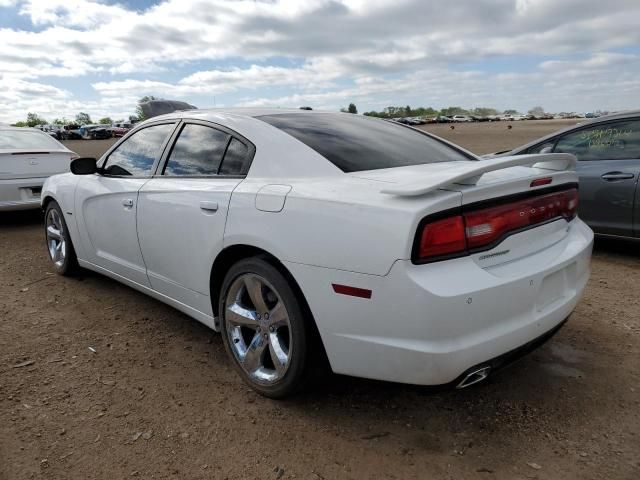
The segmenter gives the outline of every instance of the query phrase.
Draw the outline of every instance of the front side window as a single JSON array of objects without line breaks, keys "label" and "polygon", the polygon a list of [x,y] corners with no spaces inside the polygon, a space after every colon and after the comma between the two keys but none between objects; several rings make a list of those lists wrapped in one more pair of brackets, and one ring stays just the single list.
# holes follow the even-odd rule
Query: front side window
[{"label": "front side window", "polygon": [[275,114],[256,117],[294,137],[320,154],[344,172],[351,172],[455,161],[472,161],[476,159],[432,137],[410,128],[390,122],[350,114],[302,113],[291,114]]},{"label": "front side window", "polygon": [[160,156],[167,137],[174,129],[174,124],[163,124],[148,127],[138,131],[129,137],[112,152],[107,159],[103,167],[106,175],[130,176],[151,176],[154,163]]},{"label": "front side window", "polygon": [[216,175],[218,171],[229,140],[230,135],[210,127],[196,124],[186,124],[182,130],[172,150],[163,175],[172,176],[187,176]]},{"label": "front side window", "polygon": [[602,124],[579,130],[565,135],[558,140],[554,149],[554,153],[570,153],[575,155],[579,161],[604,160],[640,159],[640,120],[633,120],[621,122]]}]

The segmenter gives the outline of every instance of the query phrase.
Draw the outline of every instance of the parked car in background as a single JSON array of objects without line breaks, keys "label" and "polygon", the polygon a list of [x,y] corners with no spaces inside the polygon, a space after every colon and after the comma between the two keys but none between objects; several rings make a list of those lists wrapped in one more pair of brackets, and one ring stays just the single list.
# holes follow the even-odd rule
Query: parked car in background
[{"label": "parked car in background", "polygon": [[571,127],[558,131],[512,150],[486,156],[484,158],[541,153],[570,153],[576,156],[578,160],[576,169],[580,179],[579,195],[580,199],[579,215],[597,234],[637,238],[640,237],[640,191],[638,191],[638,181],[640,177],[640,110],[614,114],[583,122]]},{"label": "parked car in background", "polygon": [[424,124],[427,122],[422,119],[423,118],[417,117],[401,117],[403,118],[399,118],[393,119],[397,122],[402,124],[415,126]]},{"label": "parked car in background", "polygon": [[80,130],[82,126],[75,124],[69,124],[64,126],[61,132],[62,140],[78,140],[83,138]]},{"label": "parked car in background", "polygon": [[455,115],[450,119],[454,122],[458,123],[462,122],[463,123],[469,122],[472,122],[473,120],[470,116],[464,115]]},{"label": "parked car in background", "polygon": [[110,276],[171,305],[222,333],[223,343],[241,378],[256,391],[273,398],[289,395],[313,379],[311,367],[325,357],[336,373],[414,384],[466,387],[486,378],[490,372],[545,341],[558,330],[575,307],[588,281],[593,233],[576,215],[577,201],[575,158],[567,154],[518,156],[487,161],[430,134],[392,122],[358,115],[275,109],[220,109],[176,112],[146,120],[108,150],[100,160],[81,158],[72,163],[72,173],[50,177],[43,191],[48,252],[56,272],[70,275],[78,265]]},{"label": "parked car in background", "polygon": [[444,116],[440,115],[442,116],[437,116],[435,119],[435,123],[450,123],[453,121],[450,117]]},{"label": "parked car in background", "polygon": [[42,185],[48,176],[59,173],[68,172],[70,163],[77,155],[46,133],[37,129],[0,126],[0,211],[30,209],[39,208]]},{"label": "parked car in background", "polygon": [[57,129],[55,125],[41,124],[43,125],[38,125],[33,128],[35,128],[42,131],[55,138],[58,139]]},{"label": "parked car in background", "polygon": [[84,125],[80,127],[80,133],[83,139],[104,139],[112,137],[111,126],[98,124],[99,125]]},{"label": "parked car in background", "polygon": [[130,123],[114,123],[110,128],[111,133],[113,137],[121,137],[125,135],[131,129],[133,125]]}]

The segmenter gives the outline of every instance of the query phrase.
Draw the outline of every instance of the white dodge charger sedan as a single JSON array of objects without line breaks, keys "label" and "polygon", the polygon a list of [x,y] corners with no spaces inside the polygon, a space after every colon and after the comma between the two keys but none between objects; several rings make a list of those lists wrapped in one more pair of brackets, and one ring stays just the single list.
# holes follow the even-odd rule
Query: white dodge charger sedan
[{"label": "white dodge charger sedan", "polygon": [[157,117],[139,125],[97,160],[84,158],[72,162],[72,173],[49,178],[42,191],[47,247],[56,270],[66,276],[79,266],[105,274],[179,309],[222,334],[224,344],[241,377],[258,392],[274,398],[291,394],[309,379],[313,363],[325,357],[335,373],[412,384],[466,386],[484,379],[491,371],[540,344],[558,330],[576,306],[588,280],[593,233],[576,215],[578,195],[574,156],[566,154],[528,155],[485,161],[456,146],[424,132],[398,124],[356,115],[302,111],[241,109],[184,111]]},{"label": "white dodge charger sedan", "polygon": [[0,126],[0,211],[32,209],[41,207],[40,196],[42,187],[46,178],[51,175],[69,171],[70,161],[78,156],[46,133],[37,129]]}]

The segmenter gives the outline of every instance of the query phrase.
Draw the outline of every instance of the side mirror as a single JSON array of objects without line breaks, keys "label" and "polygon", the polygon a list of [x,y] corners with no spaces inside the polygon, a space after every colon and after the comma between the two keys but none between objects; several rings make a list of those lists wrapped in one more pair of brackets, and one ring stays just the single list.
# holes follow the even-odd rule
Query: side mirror
[{"label": "side mirror", "polygon": [[72,161],[70,165],[70,169],[73,174],[78,175],[88,175],[93,174],[98,172],[97,161],[95,158],[87,157],[79,158]]}]

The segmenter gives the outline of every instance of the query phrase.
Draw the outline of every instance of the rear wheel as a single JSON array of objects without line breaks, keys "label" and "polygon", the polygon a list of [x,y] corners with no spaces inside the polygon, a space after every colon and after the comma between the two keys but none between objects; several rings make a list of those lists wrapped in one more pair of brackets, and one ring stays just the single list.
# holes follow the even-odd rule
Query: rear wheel
[{"label": "rear wheel", "polygon": [[311,334],[299,300],[285,276],[275,267],[259,256],[238,261],[228,272],[222,285],[220,307],[221,328],[224,344],[238,372],[245,382],[260,394],[273,398],[282,398],[296,392],[303,385],[308,367],[308,356]]},{"label": "rear wheel", "polygon": [[50,258],[57,273],[61,275],[69,276],[76,272],[78,268],[77,258],[75,252],[62,211],[56,201],[52,201],[48,203],[45,212],[45,233],[47,249]]}]

